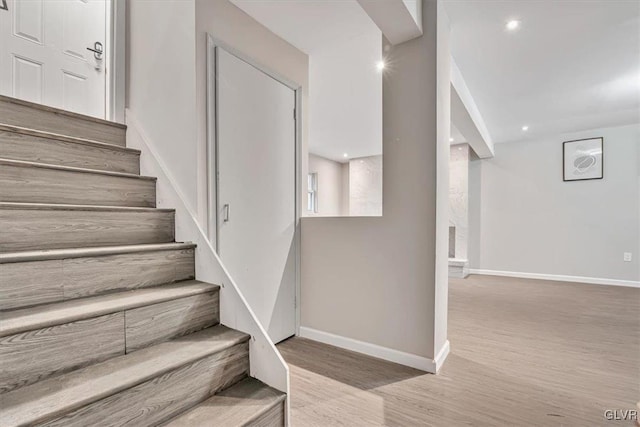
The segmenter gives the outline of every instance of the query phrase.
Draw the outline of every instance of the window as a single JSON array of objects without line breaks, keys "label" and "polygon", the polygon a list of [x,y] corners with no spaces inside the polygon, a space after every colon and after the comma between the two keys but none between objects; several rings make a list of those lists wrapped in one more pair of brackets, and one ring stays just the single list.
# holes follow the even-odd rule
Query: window
[{"label": "window", "polygon": [[308,173],[307,206],[307,210],[310,212],[317,213],[318,211],[317,193],[318,187],[317,182],[318,176],[317,178],[317,173]]}]

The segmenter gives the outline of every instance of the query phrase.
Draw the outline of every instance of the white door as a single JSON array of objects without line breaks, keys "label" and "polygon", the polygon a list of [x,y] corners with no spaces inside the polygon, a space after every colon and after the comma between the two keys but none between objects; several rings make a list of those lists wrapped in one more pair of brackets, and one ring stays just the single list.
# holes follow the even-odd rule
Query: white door
[{"label": "white door", "polygon": [[295,91],[249,64],[217,47],[217,84],[218,216],[218,250],[224,263],[272,340],[276,343],[295,334],[296,249],[295,244],[295,159],[296,127],[294,114],[295,104]]},{"label": "white door", "polygon": [[106,14],[107,2],[103,0],[6,0],[8,10],[0,9],[0,94],[101,118],[105,117],[106,86],[105,53],[96,58],[96,54],[86,48],[95,49],[98,41],[104,51],[106,44]]}]

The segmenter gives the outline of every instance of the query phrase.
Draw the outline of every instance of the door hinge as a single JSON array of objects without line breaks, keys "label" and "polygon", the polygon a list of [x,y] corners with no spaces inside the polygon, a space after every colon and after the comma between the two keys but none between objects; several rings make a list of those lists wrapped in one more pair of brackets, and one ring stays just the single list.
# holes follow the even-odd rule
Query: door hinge
[{"label": "door hinge", "polygon": [[293,112],[293,118],[295,121],[296,117],[296,110],[294,107]]}]

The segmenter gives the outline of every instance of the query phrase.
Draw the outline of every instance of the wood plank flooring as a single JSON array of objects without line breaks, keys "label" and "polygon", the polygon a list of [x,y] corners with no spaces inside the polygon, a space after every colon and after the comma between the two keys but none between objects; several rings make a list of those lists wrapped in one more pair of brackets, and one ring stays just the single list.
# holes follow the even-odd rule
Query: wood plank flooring
[{"label": "wood plank flooring", "polygon": [[0,338],[0,392],[4,393],[19,387],[34,383],[54,374],[65,372],[125,354],[124,313],[120,312],[26,332]]},{"label": "wood plank flooring", "polygon": [[0,228],[0,252],[4,252],[87,247],[97,246],[165,243],[174,242],[175,214],[172,210],[151,209],[111,208],[106,207],[99,209],[95,207],[85,206],[44,205],[40,208],[29,205],[0,203],[0,223],[12,224],[12,227]]},{"label": "wood plank flooring", "polygon": [[129,290],[193,279],[195,276],[194,249],[183,249],[141,252],[111,255],[1,264],[2,276],[0,283],[0,309],[4,310],[64,300],[91,296],[121,290]]},{"label": "wood plank flooring", "polygon": [[[76,425],[89,426],[106,425],[147,425],[142,421],[146,411],[155,416],[170,405],[174,407],[189,399],[188,394],[200,389],[201,379],[209,390],[214,387],[218,390],[226,388],[246,375],[249,367],[247,335],[219,325],[212,328],[125,355],[63,375],[53,377],[29,386],[20,388],[0,396],[0,426],[42,425],[46,421],[63,417],[53,425]],[[172,389],[170,382],[178,377],[177,372],[188,365],[192,366],[203,360],[210,360],[215,366],[208,364],[192,376],[181,377],[188,381]],[[84,417],[114,416],[118,411],[128,409],[130,415],[142,417],[134,420],[106,423],[83,422]],[[141,402],[149,403],[142,412],[135,412]],[[147,384],[156,390],[142,390]],[[112,407],[104,406],[109,402],[120,405]],[[194,384],[189,384],[193,377]]]},{"label": "wood plank flooring", "polygon": [[39,132],[23,128],[8,126],[0,124],[0,158],[26,161],[80,168],[139,174],[139,161],[140,151],[129,149],[124,147],[71,138],[53,134]]},{"label": "wood plank flooring", "polygon": [[37,163],[0,159],[0,202],[75,204],[132,207],[156,207],[156,179],[137,175],[50,165],[44,165]]},{"label": "wood plank flooring", "polygon": [[126,146],[126,126],[124,125],[57,109],[42,105],[0,95],[0,115],[3,124],[32,128],[43,131],[68,135],[122,146]]},{"label": "wood plank flooring", "polygon": [[640,397],[640,289],[484,276],[471,276],[467,279],[450,279],[449,336],[452,351],[438,376],[300,338],[294,338],[277,345],[291,369],[291,421],[293,426],[461,426],[632,426],[633,421],[607,421],[604,417],[604,409],[635,409]]},{"label": "wood plank flooring", "polygon": [[172,300],[162,303],[145,306],[126,311],[125,333],[126,339],[126,349],[127,353],[176,337],[195,332],[217,324],[219,320],[219,292],[214,292],[201,294],[190,297]]},{"label": "wood plank flooring", "polygon": [[[157,425],[168,420],[175,414],[188,409],[248,375],[249,369],[249,352],[248,343],[241,343],[208,357],[199,360],[117,394],[113,395],[72,412],[54,421],[43,423],[42,426],[53,427],[110,427],[120,425]],[[176,393],[182,389],[182,399],[175,399]]]}]

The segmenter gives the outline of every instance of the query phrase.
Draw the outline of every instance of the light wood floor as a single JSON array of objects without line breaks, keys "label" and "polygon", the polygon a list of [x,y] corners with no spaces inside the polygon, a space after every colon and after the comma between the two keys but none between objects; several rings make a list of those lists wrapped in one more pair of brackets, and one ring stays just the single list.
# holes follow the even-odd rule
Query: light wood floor
[{"label": "light wood floor", "polygon": [[402,426],[423,425],[446,426],[597,426],[634,425],[628,421],[607,421],[603,414],[605,409],[635,409],[640,396],[640,289],[481,276],[471,276],[466,280],[452,279],[450,283],[449,336],[452,351],[439,375],[433,375],[300,338],[293,338],[277,345],[291,368],[291,405],[293,426]]}]

